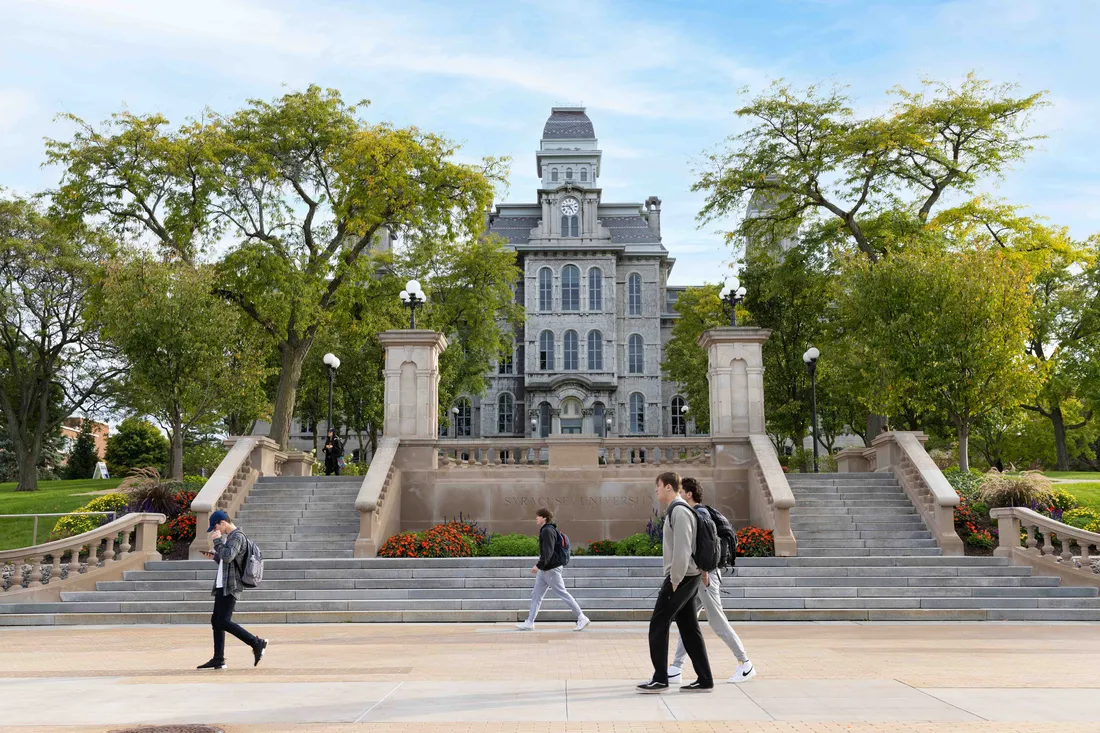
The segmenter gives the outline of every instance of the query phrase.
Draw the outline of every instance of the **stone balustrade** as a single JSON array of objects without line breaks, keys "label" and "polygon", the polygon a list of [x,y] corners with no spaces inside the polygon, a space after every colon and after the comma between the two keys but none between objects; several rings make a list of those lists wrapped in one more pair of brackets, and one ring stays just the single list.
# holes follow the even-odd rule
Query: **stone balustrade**
[{"label": "stone balustrade", "polygon": [[792,557],[797,555],[797,542],[791,528],[790,511],[795,505],[796,501],[770,439],[764,435],[751,435],[749,440],[753,456],[752,467],[749,477],[751,516],[761,517],[765,529],[773,529],[776,557]]},{"label": "stone balustrade", "polygon": [[[1054,572],[1067,582],[1100,586],[1100,534],[1073,527],[1022,507],[993,508],[989,514],[998,524],[998,545],[994,552],[996,556],[1009,558],[1016,564],[1029,565],[1048,573]],[[1025,544],[1021,546],[1021,531],[1026,538]],[[1055,542],[1061,545],[1061,550],[1056,552]],[[1037,535],[1044,539],[1041,547]]]},{"label": "stone balustrade", "polygon": [[612,438],[601,441],[601,457],[605,466],[622,466],[626,465],[647,466],[678,465],[713,466],[713,446],[710,438]]},{"label": "stone balustrade", "polygon": [[440,469],[499,466],[544,467],[551,465],[583,467],[588,466],[642,466],[683,465],[713,466],[712,444],[709,438],[611,438],[602,440],[595,436],[555,436],[548,439],[441,440],[437,442]]},{"label": "stone balustrade", "polygon": [[354,550],[355,557],[375,557],[385,540],[400,531],[401,473],[396,460],[401,441],[397,438],[384,438],[380,441],[361,486],[354,505],[360,516],[360,527]]},{"label": "stone balustrade", "polygon": [[[142,562],[161,558],[156,549],[157,526],[167,520],[163,514],[145,513],[128,514],[91,531],[72,537],[24,548],[0,551],[0,566],[11,565],[13,569],[9,583],[0,587],[5,598],[26,590],[26,597],[11,600],[30,600],[30,595],[48,585],[54,590],[63,581],[74,581],[78,575],[90,573],[97,568],[107,569],[132,559]],[[86,560],[80,557],[86,552]]]},{"label": "stone balustrade", "polygon": [[440,440],[437,444],[439,455],[439,468],[444,469],[489,466],[514,466],[537,467],[547,465],[549,450],[547,440],[531,439],[509,439],[475,440],[458,439],[456,440]]}]

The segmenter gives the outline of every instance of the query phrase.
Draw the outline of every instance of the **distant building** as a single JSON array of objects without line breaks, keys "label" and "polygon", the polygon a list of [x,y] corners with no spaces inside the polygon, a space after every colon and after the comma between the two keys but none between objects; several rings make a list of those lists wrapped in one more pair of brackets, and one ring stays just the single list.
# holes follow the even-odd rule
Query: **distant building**
[{"label": "distant building", "polygon": [[[64,453],[70,454],[83,428],[83,424],[87,418],[74,416],[65,419],[60,429],[64,443]],[[108,425],[89,419],[91,426],[90,431],[94,439],[97,457],[102,461],[105,457],[109,429]]]}]

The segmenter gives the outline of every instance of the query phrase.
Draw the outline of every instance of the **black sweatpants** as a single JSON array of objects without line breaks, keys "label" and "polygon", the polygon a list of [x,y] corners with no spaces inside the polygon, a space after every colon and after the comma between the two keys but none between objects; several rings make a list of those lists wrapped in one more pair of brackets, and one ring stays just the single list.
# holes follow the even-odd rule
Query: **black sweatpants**
[{"label": "black sweatpants", "polygon": [[702,575],[686,576],[674,593],[670,579],[666,577],[658,595],[649,628],[649,640],[651,660],[654,667],[653,681],[668,684],[667,676],[670,627],[674,620],[700,683],[713,686],[713,679],[697,614],[695,599],[702,586]]},{"label": "black sweatpants", "polygon": [[235,609],[236,599],[231,595],[226,594],[222,588],[217,588],[216,592],[211,623],[213,629],[214,647],[214,660],[225,661],[225,632],[227,631],[249,646],[254,648],[258,641],[256,637],[242,627],[232,621],[232,615]]}]

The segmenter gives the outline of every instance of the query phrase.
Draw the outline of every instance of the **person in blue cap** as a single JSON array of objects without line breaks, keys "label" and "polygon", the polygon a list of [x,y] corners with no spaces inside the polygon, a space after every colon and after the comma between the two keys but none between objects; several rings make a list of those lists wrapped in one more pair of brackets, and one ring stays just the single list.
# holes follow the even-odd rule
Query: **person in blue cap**
[{"label": "person in blue cap", "polygon": [[197,669],[225,669],[225,635],[227,631],[252,648],[254,656],[254,666],[258,665],[264,654],[269,641],[255,636],[231,620],[235,605],[243,589],[241,581],[241,563],[246,551],[247,543],[244,533],[231,522],[226,511],[219,510],[211,513],[208,531],[213,542],[213,552],[205,550],[202,554],[218,562],[218,568],[212,593],[214,597],[214,607],[211,619],[214,641],[214,657]]}]

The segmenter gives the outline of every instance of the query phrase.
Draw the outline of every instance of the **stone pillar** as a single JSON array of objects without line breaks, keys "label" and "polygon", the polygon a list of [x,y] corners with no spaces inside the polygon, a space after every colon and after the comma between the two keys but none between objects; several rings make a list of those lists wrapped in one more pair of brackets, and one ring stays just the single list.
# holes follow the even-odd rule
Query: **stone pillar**
[{"label": "stone pillar", "polygon": [[384,364],[384,415],[383,436],[431,442],[414,449],[403,450],[402,463],[429,468],[436,468],[436,453],[434,442],[438,439],[439,415],[439,356],[449,343],[441,333],[424,330],[397,330],[380,333],[378,338],[385,351]]},{"label": "stone pillar", "polygon": [[699,339],[699,345],[707,351],[709,363],[710,415],[710,432],[713,439],[743,437],[753,434],[765,434],[762,346],[770,335],[771,330],[747,327],[725,327],[708,330]]}]

